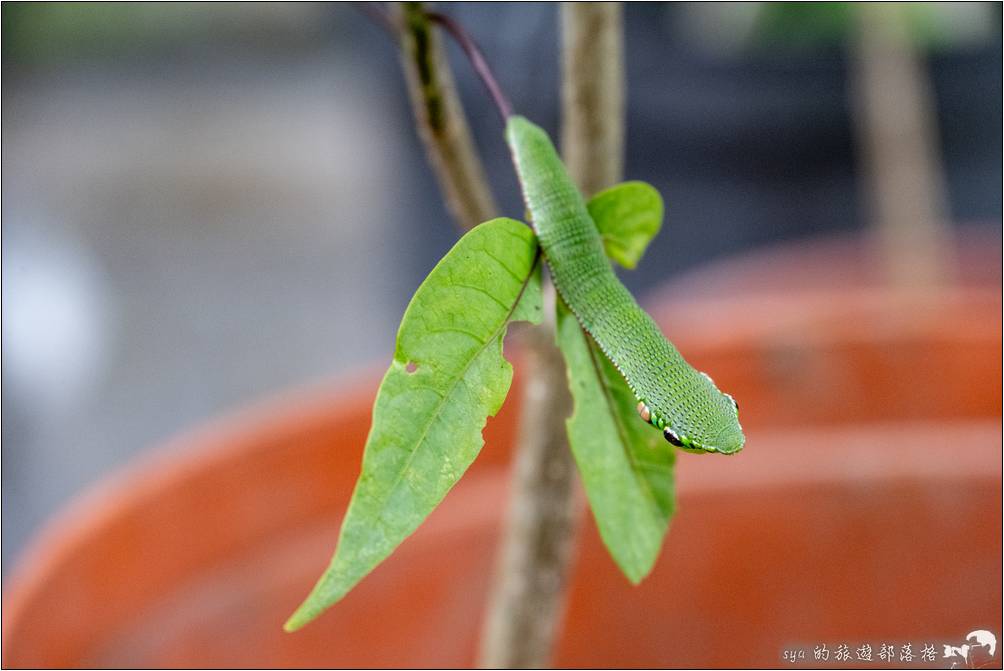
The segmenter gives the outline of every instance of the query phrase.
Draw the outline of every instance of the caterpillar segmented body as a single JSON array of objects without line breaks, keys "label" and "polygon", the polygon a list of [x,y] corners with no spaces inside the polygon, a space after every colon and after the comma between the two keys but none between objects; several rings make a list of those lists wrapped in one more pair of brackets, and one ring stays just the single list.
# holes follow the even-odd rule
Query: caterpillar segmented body
[{"label": "caterpillar segmented body", "polygon": [[731,396],[720,391],[710,377],[689,365],[615,275],[604,252],[602,242],[579,191],[573,183],[546,133],[521,116],[510,116],[507,122],[506,135],[527,207],[558,292],[584,328],[625,378],[638,400],[641,418],[663,431],[668,441],[688,451],[734,453],[742,449],[745,440],[738,418],[738,406]]}]

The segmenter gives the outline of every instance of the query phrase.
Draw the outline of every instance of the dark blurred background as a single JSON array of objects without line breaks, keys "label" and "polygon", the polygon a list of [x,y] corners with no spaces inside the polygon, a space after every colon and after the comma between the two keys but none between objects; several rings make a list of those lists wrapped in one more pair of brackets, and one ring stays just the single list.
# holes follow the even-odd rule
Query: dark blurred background
[{"label": "dark blurred background", "polygon": [[[456,237],[417,139],[393,43],[358,9],[339,4],[3,3],[3,568],[32,532],[71,495],[132,456],[205,419],[293,386],[327,380],[354,369],[381,367],[391,353],[398,320],[413,290]],[[624,278],[640,295],[689,268],[773,242],[862,229],[868,222],[849,77],[853,24],[843,3],[639,4],[627,5],[628,134],[626,176],[654,183],[666,200],[666,226],[639,269]],[[911,32],[930,84],[951,225],[1001,227],[1001,5],[997,3],[926,4],[915,11]],[[556,5],[458,2],[444,8],[467,25],[493,63],[516,108],[556,134],[559,114]],[[458,51],[449,47],[459,87],[498,198],[507,214],[520,217],[522,208],[495,114]]]}]

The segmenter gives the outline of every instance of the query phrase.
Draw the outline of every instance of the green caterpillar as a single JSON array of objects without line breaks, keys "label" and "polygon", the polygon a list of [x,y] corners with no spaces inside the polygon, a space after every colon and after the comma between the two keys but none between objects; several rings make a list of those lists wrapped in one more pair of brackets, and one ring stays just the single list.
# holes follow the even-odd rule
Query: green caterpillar
[{"label": "green caterpillar", "polygon": [[661,332],[649,315],[642,310],[614,273],[604,253],[601,238],[587,210],[583,197],[571,180],[545,131],[520,116],[509,116],[505,132],[531,220],[558,291],[582,325],[624,377],[638,399],[641,417],[662,431],[669,442],[688,451],[734,453],[742,449],[745,439],[738,418],[738,405],[731,396],[720,391],[709,376],[692,368]]}]

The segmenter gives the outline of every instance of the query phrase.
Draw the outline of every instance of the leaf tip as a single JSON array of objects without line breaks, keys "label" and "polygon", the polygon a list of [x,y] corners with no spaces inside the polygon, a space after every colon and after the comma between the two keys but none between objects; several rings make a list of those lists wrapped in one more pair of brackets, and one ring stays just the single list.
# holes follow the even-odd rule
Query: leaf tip
[{"label": "leaf tip", "polygon": [[287,619],[282,628],[287,633],[292,633],[298,630],[313,620],[316,615],[310,613],[306,607],[308,603],[305,602]]},{"label": "leaf tip", "polygon": [[320,583],[300,605],[286,621],[283,625],[283,630],[288,633],[297,631],[314,620],[337,601],[337,598],[333,599],[321,592]]},{"label": "leaf tip", "polygon": [[622,565],[618,562],[622,572],[631,584],[636,587],[646,579],[652,570],[654,563],[654,557],[652,562],[648,562],[645,566],[639,565]]},{"label": "leaf tip", "polygon": [[608,548],[618,568],[634,588],[639,585],[652,573],[658,558],[659,552],[644,552],[639,555],[633,555],[629,553],[617,552],[608,543]]},{"label": "leaf tip", "polygon": [[616,259],[625,269],[634,270],[636,269],[640,258],[640,254],[636,255],[632,255],[626,252],[619,252]]}]

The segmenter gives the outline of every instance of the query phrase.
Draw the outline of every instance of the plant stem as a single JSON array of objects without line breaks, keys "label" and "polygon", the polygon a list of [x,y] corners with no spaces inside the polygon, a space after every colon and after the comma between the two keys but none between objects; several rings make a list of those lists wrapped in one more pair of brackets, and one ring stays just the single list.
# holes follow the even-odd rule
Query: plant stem
[{"label": "plant stem", "polygon": [[908,288],[950,282],[952,278],[951,233],[947,226],[947,189],[940,159],[935,100],[922,59],[911,39],[907,14],[909,6],[889,3],[863,3],[856,6],[860,29],[855,43],[851,83],[856,104],[855,125],[863,158],[867,195],[870,200],[874,228],[889,278],[893,283]]},{"label": "plant stem", "polygon": [[558,624],[563,610],[577,522],[576,506],[575,467],[567,440],[565,423],[572,406],[563,359],[555,344],[554,289],[549,282],[545,288],[545,322],[527,331],[522,369],[526,371],[509,503],[493,588],[488,604],[479,662],[483,668],[540,668],[548,665]]},{"label": "plant stem", "polygon": [[497,109],[504,124],[512,113],[512,106],[499,85],[478,46],[462,27],[450,17],[439,13],[429,12],[427,15],[429,19],[443,26],[461,46],[479,77],[485,85]]},{"label": "plant stem", "polygon": [[625,89],[621,3],[611,2],[562,4],[561,25],[563,37],[562,60],[563,85],[562,89],[563,119],[561,142],[564,160],[570,174],[587,197],[621,180],[623,171],[625,113],[624,109]]},{"label": "plant stem", "polygon": [[[576,525],[574,465],[565,430],[565,418],[570,414],[571,402],[563,360],[554,342],[554,288],[548,284],[545,288],[545,298],[550,304],[543,324],[524,331],[525,378],[507,522],[501,545],[495,583],[489,601],[479,663],[489,667],[536,667],[545,665],[550,655],[564,597]],[[461,45],[488,90],[504,122],[511,114],[511,105],[502,92],[478,47],[460,25],[444,15],[430,13],[427,17],[443,26]]]},{"label": "plant stem", "polygon": [[[480,665],[487,668],[541,668],[549,665],[565,603],[577,522],[575,465],[567,440],[565,421],[572,407],[563,359],[555,343],[553,286],[546,287],[545,323],[533,329],[528,340],[527,375],[508,518],[482,642]],[[624,82],[623,78],[621,4],[562,3],[564,148],[571,175],[588,195],[618,181],[622,171]]]},{"label": "plant stem", "polygon": [[[509,509],[494,587],[490,597],[479,663],[486,667],[542,667],[548,664],[564,605],[577,521],[575,466],[567,440],[565,422],[572,408],[563,359],[555,344],[554,289],[549,283],[545,288],[545,323],[526,330],[522,413],[515,453]],[[465,229],[493,215],[496,210],[459,104],[451,75],[429,21],[437,21],[457,39],[488,89],[504,120],[512,110],[476,45],[457,23],[442,15],[425,13],[420,3],[404,3],[401,49],[415,111],[425,145],[451,211]],[[598,10],[582,3],[562,5],[565,86],[563,95],[566,132],[562,139],[572,176],[588,194],[619,181],[623,162],[623,70],[621,52],[621,11],[618,3],[606,3]],[[486,196],[472,201],[463,198],[478,191]],[[592,53],[591,43],[601,45],[600,53]]]},{"label": "plant stem", "polygon": [[403,66],[419,132],[451,215],[464,231],[497,215],[498,209],[488,183],[457,94],[452,74],[437,35],[420,2],[403,3],[400,25],[400,46]]}]

